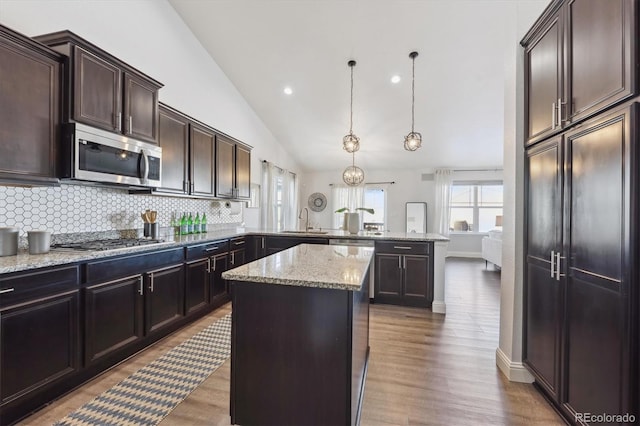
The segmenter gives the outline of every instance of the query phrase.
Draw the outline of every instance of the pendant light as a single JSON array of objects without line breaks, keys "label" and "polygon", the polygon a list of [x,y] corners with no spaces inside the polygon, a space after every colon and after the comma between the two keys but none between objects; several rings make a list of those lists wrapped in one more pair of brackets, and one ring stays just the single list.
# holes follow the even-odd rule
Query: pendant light
[{"label": "pendant light", "polygon": [[420,133],[414,131],[414,122],[415,116],[414,112],[415,106],[415,59],[418,55],[418,52],[414,51],[409,54],[409,56],[412,60],[412,118],[411,131],[406,137],[405,135],[404,146],[405,150],[410,151],[415,151],[421,147],[422,141],[422,137]]},{"label": "pendant light", "polygon": [[359,167],[355,165],[355,153],[352,153],[352,165],[346,168],[343,173],[343,180],[347,185],[352,186],[357,186],[361,184],[364,180],[364,171]]},{"label": "pendant light", "polygon": [[353,153],[359,150],[360,145],[359,142],[360,139],[354,134],[352,129],[353,119],[353,69],[357,62],[351,59],[348,63],[348,65],[351,69],[351,90],[350,113],[350,125],[349,132],[343,139],[343,149],[349,153]]}]

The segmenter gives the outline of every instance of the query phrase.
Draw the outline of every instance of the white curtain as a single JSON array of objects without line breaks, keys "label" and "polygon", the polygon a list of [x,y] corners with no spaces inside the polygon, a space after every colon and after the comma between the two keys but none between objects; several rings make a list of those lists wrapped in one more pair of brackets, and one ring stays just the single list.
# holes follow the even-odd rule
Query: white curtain
[{"label": "white curtain", "polygon": [[[355,187],[344,185],[334,184],[332,188],[332,207],[334,212],[342,208],[347,207],[350,212],[356,212],[355,208],[364,207],[364,187],[360,186]],[[334,213],[333,229],[341,229],[343,225],[344,213]]]},{"label": "white curtain", "polygon": [[442,235],[449,236],[450,218],[450,204],[452,180],[453,176],[453,171],[449,169],[437,169],[435,173],[435,232]]},{"label": "white curtain", "polygon": [[262,193],[263,205],[261,213],[261,226],[266,229],[278,231],[289,229],[296,229],[297,182],[296,175],[293,173],[276,166],[272,163],[264,161],[262,168]]}]

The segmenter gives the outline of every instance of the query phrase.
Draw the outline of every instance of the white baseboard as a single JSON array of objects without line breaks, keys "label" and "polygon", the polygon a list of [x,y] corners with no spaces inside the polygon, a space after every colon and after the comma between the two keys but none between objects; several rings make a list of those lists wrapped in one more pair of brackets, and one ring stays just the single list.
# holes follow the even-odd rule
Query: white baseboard
[{"label": "white baseboard", "polygon": [[446,257],[451,257],[472,258],[477,258],[481,259],[483,255],[479,252],[470,252],[452,251],[448,251],[446,255]]},{"label": "white baseboard", "polygon": [[512,362],[500,348],[497,348],[496,353],[496,364],[503,374],[511,381],[525,383],[532,383],[535,379],[521,362]]},{"label": "white baseboard", "polygon": [[433,301],[432,304],[432,311],[433,313],[446,314],[446,306],[445,302],[439,301]]}]

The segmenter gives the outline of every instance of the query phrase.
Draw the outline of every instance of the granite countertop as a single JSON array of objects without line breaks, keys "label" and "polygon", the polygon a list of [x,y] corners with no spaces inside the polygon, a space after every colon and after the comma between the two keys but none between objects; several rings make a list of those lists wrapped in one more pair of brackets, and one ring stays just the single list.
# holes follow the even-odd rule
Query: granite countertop
[{"label": "granite countertop", "polygon": [[164,249],[181,247],[223,239],[253,235],[267,235],[306,238],[329,238],[352,239],[387,240],[423,241],[449,241],[449,239],[438,234],[388,232],[377,234],[362,231],[357,234],[351,234],[345,231],[329,230],[319,233],[315,230],[311,232],[287,232],[241,227],[211,231],[207,233],[182,236],[163,236],[164,242],[155,244],[100,251],[60,251],[52,250],[46,254],[31,255],[25,250],[20,250],[18,254],[13,256],[0,257],[0,274],[16,272],[39,268],[68,264],[127,254],[140,253]]},{"label": "granite countertop", "polygon": [[301,244],[294,247],[246,264],[222,273],[222,277],[227,280],[246,281],[257,283],[321,288],[357,291],[361,288],[374,252],[373,248],[367,247],[318,245],[314,244]]}]

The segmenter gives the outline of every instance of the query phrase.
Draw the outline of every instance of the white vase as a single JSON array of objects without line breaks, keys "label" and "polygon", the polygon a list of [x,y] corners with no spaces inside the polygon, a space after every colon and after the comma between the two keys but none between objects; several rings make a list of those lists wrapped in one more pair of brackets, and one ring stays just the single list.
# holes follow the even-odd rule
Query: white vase
[{"label": "white vase", "polygon": [[359,213],[355,212],[357,213],[348,213],[348,230],[350,234],[356,234],[359,232],[360,228],[360,224]]}]

